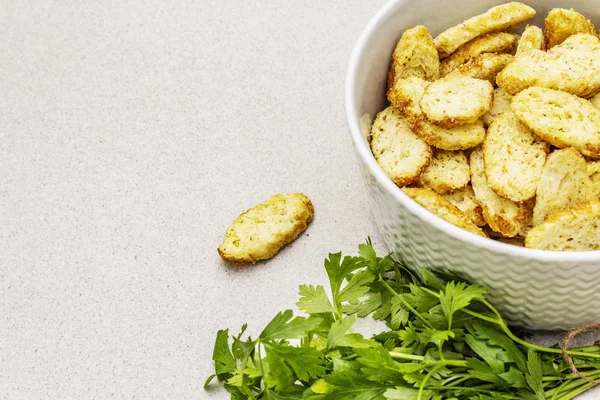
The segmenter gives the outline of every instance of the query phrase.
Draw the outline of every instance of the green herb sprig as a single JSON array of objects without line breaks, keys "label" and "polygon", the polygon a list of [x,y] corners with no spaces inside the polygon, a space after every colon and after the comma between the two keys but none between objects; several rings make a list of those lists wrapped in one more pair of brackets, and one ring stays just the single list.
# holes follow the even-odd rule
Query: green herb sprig
[{"label": "green herb sprig", "polygon": [[[291,309],[277,314],[256,339],[243,338],[246,324],[237,336],[230,336],[228,330],[218,331],[213,356],[216,373],[207,379],[205,387],[216,377],[230,394],[232,399],[248,399],[369,400],[373,399],[408,400],[472,399],[477,400],[519,399],[526,400],[568,400],[591,388],[600,377],[600,345],[567,350],[580,375],[573,374],[562,357],[560,347],[542,347],[528,342],[511,331],[499,313],[486,299],[487,292],[483,287],[453,280],[446,283],[425,268],[418,277],[388,256],[378,258],[371,242],[359,246],[358,256],[329,255],[324,264],[329,280],[329,296],[323,286],[301,285],[299,289],[300,298],[297,305],[308,317],[294,317]],[[357,317],[369,316],[385,322],[387,329],[369,339],[351,329]]]}]

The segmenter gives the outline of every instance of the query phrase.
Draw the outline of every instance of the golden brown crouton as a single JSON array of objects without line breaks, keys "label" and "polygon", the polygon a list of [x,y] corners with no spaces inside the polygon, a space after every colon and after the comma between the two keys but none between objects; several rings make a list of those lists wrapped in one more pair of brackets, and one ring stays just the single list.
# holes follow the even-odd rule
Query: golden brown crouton
[{"label": "golden brown crouton", "polygon": [[591,98],[590,97],[590,101],[595,107],[600,109],[600,94],[598,94]]},{"label": "golden brown crouton", "polygon": [[475,16],[466,20],[460,24],[444,31],[434,39],[440,58],[447,57],[464,44],[477,37],[487,33],[496,32],[504,30],[532,18],[536,14],[534,9],[522,3],[516,2],[511,2],[494,7],[483,14]]},{"label": "golden brown crouton", "polygon": [[572,206],[593,199],[593,188],[589,177],[588,170],[584,157],[576,150],[572,148],[557,150],[551,153],[548,157],[541,176],[537,190],[536,203],[533,212],[533,225],[536,226],[544,222],[549,215],[558,210]]},{"label": "golden brown crouton", "polygon": [[435,80],[439,78],[440,74],[440,63],[433,40],[426,27],[421,25],[405,31],[398,43],[392,57],[392,63],[388,75],[388,88],[391,88],[397,80],[415,76],[427,80]]},{"label": "golden brown crouton", "polygon": [[498,116],[490,126],[483,146],[485,170],[488,181],[493,190],[501,196],[516,202],[524,201],[534,197],[542,174],[549,146],[535,135],[515,116],[513,112],[509,111]]},{"label": "golden brown crouton", "polygon": [[485,136],[485,129],[482,122],[478,121],[474,123],[450,128],[444,128],[436,125],[427,119],[421,109],[419,103],[429,83],[419,78],[411,78],[398,80],[393,88],[388,91],[388,98],[394,107],[398,109],[403,110],[411,127],[415,133],[429,144],[443,150],[463,150],[476,146],[482,142]]},{"label": "golden brown crouton", "polygon": [[432,190],[425,188],[403,188],[402,190],[417,203],[432,213],[452,224],[458,227],[480,236],[487,237],[485,233],[478,227],[471,222],[468,217],[446,199]]},{"label": "golden brown crouton", "polygon": [[440,67],[440,73],[442,77],[446,75],[467,62],[472,58],[484,53],[500,53],[510,51],[516,41],[515,35],[504,32],[496,32],[480,36],[472,40],[460,47],[450,56],[442,61]]},{"label": "golden brown crouton", "polygon": [[432,189],[440,194],[444,194],[450,191],[461,188],[467,185],[470,179],[470,171],[468,161],[466,157],[462,151],[456,151],[454,152],[442,150],[435,150],[432,161],[419,177],[418,184]]},{"label": "golden brown crouton", "polygon": [[471,183],[477,200],[481,205],[485,221],[489,224],[490,228],[506,237],[514,237],[524,230],[527,224],[531,214],[529,209],[525,205],[518,203],[497,195],[489,184],[485,172],[484,159],[482,150],[479,148],[472,152],[470,157],[471,179]]},{"label": "golden brown crouton", "polygon": [[518,43],[516,54],[518,55],[529,49],[544,50],[544,34],[541,28],[533,25],[528,25],[524,31]]},{"label": "golden brown crouton", "polygon": [[600,160],[595,162],[588,162],[587,165],[588,173],[592,186],[592,190],[596,199],[600,198]]},{"label": "golden brown crouton", "polygon": [[564,42],[569,37],[575,34],[582,33],[596,35],[596,30],[593,24],[583,15],[571,9],[554,8],[549,13],[545,21],[545,41],[546,49],[549,49]]},{"label": "golden brown crouton", "polygon": [[511,54],[499,53],[485,53],[473,58],[447,75],[447,79],[454,76],[462,76],[489,81],[493,85],[495,85],[497,76],[514,58]]},{"label": "golden brown crouton", "polygon": [[527,236],[525,242],[525,247],[553,251],[595,251],[600,250],[600,201],[591,201],[576,205],[570,208],[560,210],[550,215],[546,221],[531,230]]},{"label": "golden brown crouton", "polygon": [[504,112],[511,111],[512,96],[507,93],[501,88],[494,89],[493,101],[491,109],[483,116],[483,121],[486,126],[490,126],[494,119]]},{"label": "golden brown crouton", "polygon": [[311,201],[302,193],[276,194],[264,202],[249,209],[236,218],[232,225],[227,229],[223,243],[217,248],[222,260],[238,263],[249,263],[272,258],[281,248],[292,241],[307,228],[309,222],[313,219],[314,211]]},{"label": "golden brown crouton", "polygon": [[487,225],[487,224],[483,217],[481,205],[477,201],[471,185],[469,184],[464,187],[445,194],[443,196],[465,214],[470,219],[472,223],[480,227]]},{"label": "golden brown crouton", "polygon": [[496,81],[498,85],[511,95],[515,95],[528,87],[537,86],[563,91],[585,98],[591,97],[600,91],[600,41],[595,35],[583,34],[578,34],[570,37],[561,44],[546,52],[534,49],[527,49],[517,55],[498,75]]},{"label": "golden brown crouton", "polygon": [[442,79],[429,84],[424,93],[420,101],[421,108],[428,120],[440,126],[447,127],[470,124],[475,122],[491,108],[493,97],[493,86],[487,81],[458,75]]},{"label": "golden brown crouton", "polygon": [[565,92],[539,87],[531,87],[516,95],[512,100],[511,107],[517,117],[537,135],[551,144],[559,148],[574,147],[586,156],[600,158],[600,110],[586,100]]},{"label": "golden brown crouton", "polygon": [[430,162],[432,156],[432,152],[428,144],[414,134],[403,115],[391,106],[378,114],[372,128],[372,134],[371,147],[373,155],[382,169],[397,186],[405,186],[415,181]]},{"label": "golden brown crouton", "polygon": [[507,238],[501,237],[503,238],[498,238],[497,240],[503,243],[509,244],[514,246],[523,247],[525,246],[525,243],[524,238],[518,237],[511,238]]}]

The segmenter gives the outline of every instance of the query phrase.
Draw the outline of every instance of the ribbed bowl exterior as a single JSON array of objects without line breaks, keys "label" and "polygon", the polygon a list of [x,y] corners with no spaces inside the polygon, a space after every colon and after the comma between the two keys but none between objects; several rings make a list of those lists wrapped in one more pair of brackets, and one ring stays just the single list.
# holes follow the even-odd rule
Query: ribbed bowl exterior
[{"label": "ribbed bowl exterior", "polygon": [[600,321],[600,267],[597,262],[570,262],[562,263],[523,257],[480,247],[453,237],[411,212],[394,198],[388,191],[378,184],[365,164],[360,164],[369,194],[372,213],[386,246],[398,260],[416,272],[421,267],[432,268],[484,286],[488,289],[490,301],[498,308],[509,323],[533,329],[569,329],[594,323]]}]

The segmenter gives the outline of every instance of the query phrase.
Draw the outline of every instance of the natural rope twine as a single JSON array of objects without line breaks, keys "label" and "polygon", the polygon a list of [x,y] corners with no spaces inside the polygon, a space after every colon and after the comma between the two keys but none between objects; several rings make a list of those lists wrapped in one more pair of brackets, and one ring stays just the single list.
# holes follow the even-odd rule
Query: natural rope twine
[{"label": "natural rope twine", "polygon": [[571,356],[567,352],[567,347],[569,342],[576,336],[581,333],[586,332],[591,332],[595,331],[600,330],[600,322],[594,325],[580,328],[572,331],[567,334],[562,343],[561,349],[562,351],[562,355],[568,366],[571,372],[591,384],[595,385],[600,384],[600,379],[592,380],[580,373],[578,369],[575,366]]}]

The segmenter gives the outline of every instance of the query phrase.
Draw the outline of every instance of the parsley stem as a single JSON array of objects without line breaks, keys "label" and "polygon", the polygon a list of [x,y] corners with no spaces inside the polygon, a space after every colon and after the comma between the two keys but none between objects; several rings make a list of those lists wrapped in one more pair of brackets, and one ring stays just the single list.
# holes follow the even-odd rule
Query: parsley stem
[{"label": "parsley stem", "polygon": [[587,384],[583,385],[576,389],[571,392],[565,396],[560,397],[558,400],[569,400],[573,398],[586,391],[595,386],[596,385],[589,383],[585,383]]},{"label": "parsley stem", "polygon": [[590,346],[585,346],[573,348],[571,350],[575,351],[594,352],[600,352],[600,346],[596,345],[592,345]]},{"label": "parsley stem", "polygon": [[[542,352],[557,354],[562,354],[561,349],[549,348],[530,343],[515,336],[505,323],[502,317],[496,308],[484,299],[479,299],[480,302],[496,315],[497,319],[489,317],[465,308],[460,310],[461,311],[475,317],[497,325],[504,331],[504,333],[514,341],[526,347]],[[567,350],[567,353],[572,356],[586,357],[600,359],[600,353],[597,354],[583,351],[577,351],[585,348],[575,349]],[[421,287],[424,291],[438,298],[441,296],[439,294],[427,288]],[[593,348],[594,352],[600,350],[600,346],[587,346]]]},{"label": "parsley stem", "polygon": [[432,368],[425,377],[423,381],[421,383],[419,388],[418,395],[416,400],[421,400],[423,395],[424,390],[427,382],[433,374],[443,367],[444,365],[440,363]]},{"label": "parsley stem", "polygon": [[[257,345],[256,345],[258,356],[261,373],[264,378],[265,376],[265,372],[264,370],[262,357],[261,352],[261,344],[259,339],[257,339]],[[244,378],[244,377],[245,376],[241,377]]]},{"label": "parsley stem", "polygon": [[422,315],[415,310],[411,305],[407,303],[405,299],[401,296],[382,278],[380,278],[380,280],[385,287],[397,298],[398,298],[403,305],[410,311],[422,322],[430,329],[434,329],[434,328],[426,319],[422,317]]},{"label": "parsley stem", "polygon": [[[434,390],[455,390],[476,391],[494,394],[499,394],[498,390],[490,390],[486,388],[494,389],[494,385],[483,385],[479,387],[475,386],[471,387],[458,387],[434,386],[430,386],[429,389]],[[519,400],[519,397],[513,396],[507,393],[502,392],[502,399],[514,399]]]},{"label": "parsley stem", "polygon": [[450,366],[463,367],[467,367],[467,362],[463,360],[446,360],[441,363],[441,364]]},{"label": "parsley stem", "polygon": [[[505,323],[503,319],[497,309],[487,301],[484,299],[478,299],[483,304],[499,318],[495,322],[512,340],[522,345],[536,350],[542,352],[557,354],[562,354],[562,351],[559,349],[551,348],[535,345],[519,338],[513,334]],[[596,358],[600,359],[600,354],[596,354],[582,351],[567,350],[567,353],[572,356],[579,356],[583,357]]]},{"label": "parsley stem", "polygon": [[448,385],[444,386],[447,388],[453,388],[470,379],[472,379],[472,377],[468,375],[467,376],[463,376],[453,382]]},{"label": "parsley stem", "polygon": [[[561,381],[568,380],[581,379],[579,376],[571,374],[563,376],[547,376],[542,378],[543,381]],[[587,374],[584,372],[582,372],[582,375],[589,377],[593,377],[599,374],[600,374],[600,370],[594,370]]]},{"label": "parsley stem", "polygon": [[[591,388],[595,385],[582,380],[574,382],[570,382],[570,384],[564,385],[566,384],[561,385],[557,391],[554,394],[551,399],[568,400]],[[568,390],[568,393],[564,393],[559,398],[558,394],[564,390]]]},{"label": "parsley stem", "polygon": [[[420,362],[424,361],[424,356],[421,356],[391,351],[389,353],[392,358],[412,361],[416,361]],[[428,365],[440,365],[444,366],[446,365],[450,366],[463,367],[467,367],[467,362],[463,360],[443,360],[443,361],[432,363]]]},{"label": "parsley stem", "polygon": [[552,391],[547,392],[547,395],[551,395],[554,390],[554,392],[550,400],[554,400],[557,399],[558,394],[560,393],[569,382],[570,381],[565,381],[557,388],[552,390]]},{"label": "parsley stem", "polygon": [[416,355],[402,353],[391,351],[389,353],[392,358],[407,360],[414,361],[423,361],[425,357]]},{"label": "parsley stem", "polygon": [[494,324],[499,325],[500,325],[499,321],[497,319],[489,317],[485,315],[466,309],[459,310],[467,314]]},{"label": "parsley stem", "polygon": [[[572,390],[576,389],[581,386],[589,383],[578,377],[573,375],[569,375],[568,379],[564,382],[557,388],[550,390],[546,392],[546,396],[552,395],[551,400],[561,399],[563,398],[557,395],[565,390]],[[594,371],[591,373],[585,375],[589,378],[594,379],[600,377],[600,371]]]}]

